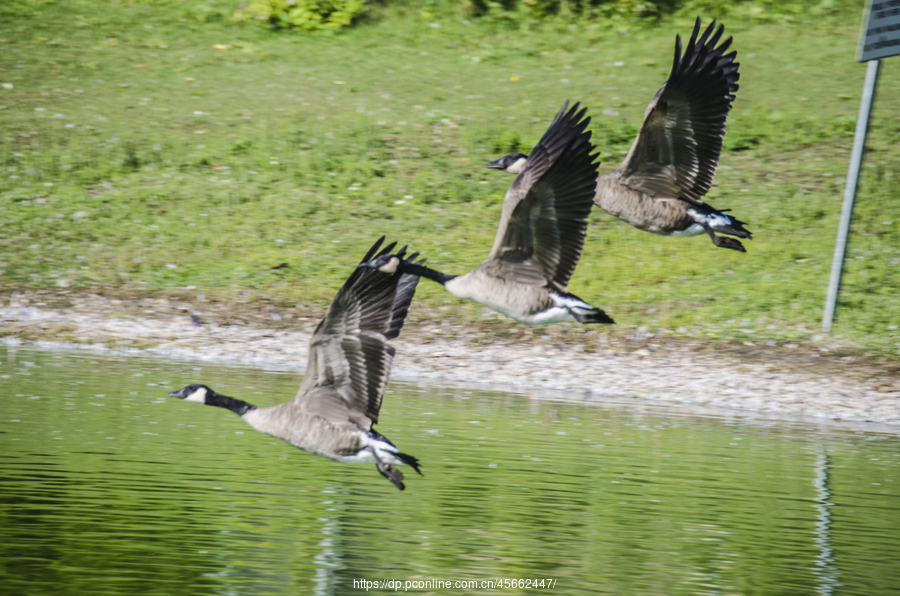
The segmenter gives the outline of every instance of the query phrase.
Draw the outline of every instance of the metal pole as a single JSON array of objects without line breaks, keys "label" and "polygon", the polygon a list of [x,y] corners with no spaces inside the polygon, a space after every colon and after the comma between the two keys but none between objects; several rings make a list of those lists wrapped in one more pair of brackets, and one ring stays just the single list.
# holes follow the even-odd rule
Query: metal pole
[{"label": "metal pole", "polygon": [[872,105],[874,100],[880,62],[879,60],[870,60],[867,65],[865,80],[846,183],[840,220],[834,253],[822,325],[824,333],[830,331],[835,311],[847,241],[863,155]]}]

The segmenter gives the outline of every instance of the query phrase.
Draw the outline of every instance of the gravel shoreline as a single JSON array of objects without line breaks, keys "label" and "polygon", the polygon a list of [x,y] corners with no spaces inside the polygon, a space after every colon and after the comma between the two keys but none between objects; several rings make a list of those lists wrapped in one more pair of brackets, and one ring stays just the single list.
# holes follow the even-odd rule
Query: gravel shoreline
[{"label": "gravel shoreline", "polygon": [[[456,384],[512,390],[573,394],[582,399],[617,402],[629,401],[681,407],[726,409],[755,416],[855,423],[871,430],[900,433],[900,377],[895,366],[876,366],[853,357],[788,357],[774,349],[723,352],[706,349],[699,343],[648,342],[628,348],[579,336],[572,341],[549,335],[522,341],[521,336],[488,341],[443,335],[422,321],[410,320],[395,345],[397,349],[392,379],[433,384]],[[68,296],[63,306],[34,295],[16,294],[0,304],[0,342],[43,349],[58,347],[84,347],[119,354],[142,354],[168,358],[304,370],[309,338],[320,313],[292,317],[293,321],[274,329],[264,323],[283,321],[275,309],[245,308],[245,312],[223,317],[212,304],[199,311],[196,304],[175,303],[166,298],[148,302],[130,302],[95,294]],[[260,314],[257,321],[247,321],[250,311]]]}]

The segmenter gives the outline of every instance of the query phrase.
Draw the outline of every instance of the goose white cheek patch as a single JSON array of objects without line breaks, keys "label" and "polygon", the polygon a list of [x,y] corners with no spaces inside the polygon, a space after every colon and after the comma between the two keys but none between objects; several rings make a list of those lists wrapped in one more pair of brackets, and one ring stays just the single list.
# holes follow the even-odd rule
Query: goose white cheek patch
[{"label": "goose white cheek patch", "polygon": [[198,388],[190,394],[184,398],[185,401],[189,401],[199,403],[205,403],[205,400],[207,392],[204,388]]},{"label": "goose white cheek patch", "polygon": [[506,169],[507,172],[514,174],[518,174],[522,172],[524,168],[528,158],[520,158]]},{"label": "goose white cheek patch", "polygon": [[392,257],[385,265],[381,266],[378,270],[382,272],[391,274],[395,273],[399,264],[399,259]]}]

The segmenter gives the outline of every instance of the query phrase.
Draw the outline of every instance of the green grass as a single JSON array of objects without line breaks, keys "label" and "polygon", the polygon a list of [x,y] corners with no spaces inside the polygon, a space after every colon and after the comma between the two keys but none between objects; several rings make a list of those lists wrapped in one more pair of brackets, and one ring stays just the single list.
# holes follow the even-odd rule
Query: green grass
[{"label": "green grass", "polygon": [[[609,28],[600,23],[555,21],[518,28],[446,14],[435,21],[399,11],[339,34],[276,33],[254,23],[233,26],[226,21],[236,2],[16,2],[0,5],[0,280],[5,288],[115,289],[137,293],[202,293],[210,297],[273,300],[324,307],[368,246],[382,233],[421,251],[435,267],[459,274],[477,265],[490,249],[509,176],[484,169],[484,162],[512,149],[529,150],[567,97],[588,105],[603,171],[616,167],[637,131],[646,104],[667,76],[675,34],[688,35],[692,17],[675,15],[653,27]],[[741,61],[741,79],[710,204],[733,211],[755,234],[745,255],[713,247],[708,238],[672,239],[645,234],[600,212],[593,213],[584,255],[569,288],[608,312],[620,323],[610,334],[641,328],[662,334],[741,341],[817,341],[844,183],[865,68],[854,61],[858,21],[823,17],[808,23],[763,23],[738,15],[724,21]],[[884,61],[834,332],[842,345],[882,355],[900,354],[900,91],[899,58]],[[483,318],[482,308],[453,299],[435,284],[423,283],[416,300],[467,325]]]}]

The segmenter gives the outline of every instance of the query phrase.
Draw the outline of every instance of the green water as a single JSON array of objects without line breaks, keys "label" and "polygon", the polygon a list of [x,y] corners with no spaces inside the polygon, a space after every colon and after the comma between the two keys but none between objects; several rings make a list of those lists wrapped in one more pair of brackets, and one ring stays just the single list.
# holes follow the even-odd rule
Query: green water
[{"label": "green water", "polygon": [[897,436],[804,424],[679,415],[671,410],[557,401],[514,394],[390,383],[378,429],[423,464],[424,478],[406,470],[407,490],[399,493],[369,465],[342,465],[307,454],[253,430],[231,412],[166,397],[167,391],[197,381],[263,406],[292,398],[299,381],[298,374],[184,363],[0,349],[0,595],[141,594],[227,595],[364,593],[360,579],[411,581],[555,580],[552,589],[411,589],[415,594],[509,594],[537,592],[660,595],[695,594],[896,594],[900,580],[900,447]]}]

